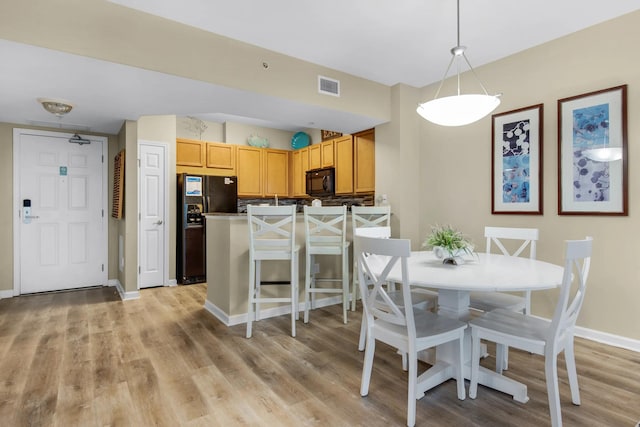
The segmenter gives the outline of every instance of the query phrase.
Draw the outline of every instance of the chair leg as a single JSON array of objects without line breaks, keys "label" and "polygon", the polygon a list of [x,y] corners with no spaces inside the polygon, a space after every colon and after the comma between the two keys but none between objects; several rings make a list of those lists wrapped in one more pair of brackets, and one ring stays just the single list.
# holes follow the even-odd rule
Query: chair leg
[{"label": "chair leg", "polygon": [[477,395],[478,381],[479,373],[480,351],[480,337],[478,333],[477,329],[472,327],[471,330],[472,343],[471,366],[471,370],[469,392],[469,398],[475,399]]},{"label": "chair leg", "polygon": [[363,351],[365,348],[366,332],[367,324],[366,317],[366,313],[363,312],[361,324],[359,341],[358,348],[359,351]]},{"label": "chair leg", "polygon": [[507,346],[505,346],[503,352],[503,364],[502,366],[503,370],[508,370],[509,349],[509,347]]},{"label": "chair leg", "polygon": [[303,318],[304,323],[308,323],[309,319],[309,296],[310,292],[311,272],[311,264],[314,258],[308,254],[306,255],[305,276],[305,289],[304,320]]},{"label": "chair leg", "polygon": [[291,262],[290,267],[290,287],[291,309],[291,333],[292,337],[296,337],[296,328],[297,308],[297,304],[296,302],[298,297],[297,286],[297,277],[296,258],[294,254],[292,254]]},{"label": "chair leg", "polygon": [[463,352],[464,348],[464,331],[461,331],[459,337],[457,341],[457,367],[456,369],[457,373],[456,377],[457,385],[457,392],[459,400],[465,400],[465,388],[463,368],[464,360]]},{"label": "chair leg", "polygon": [[561,427],[562,425],[558,380],[557,371],[557,357],[552,350],[547,350],[545,353],[545,374],[547,385],[548,401],[552,427]]},{"label": "chair leg", "polygon": [[570,387],[572,398],[572,403],[575,405],[581,405],[577,373],[576,368],[574,352],[573,338],[567,344],[565,348],[565,359],[568,375]]},{"label": "chair leg", "polygon": [[343,300],[343,320],[344,324],[347,324],[347,314],[349,307],[349,279],[348,256],[348,252],[343,249],[342,258],[342,278]]},{"label": "chair leg", "polygon": [[260,306],[261,284],[261,261],[259,260],[254,263],[256,264],[255,269],[255,321],[260,320]]},{"label": "chair leg", "polygon": [[407,426],[411,427],[415,425],[416,410],[416,406],[417,366],[417,353],[413,350],[408,356],[408,395],[407,418]]},{"label": "chair leg", "polygon": [[246,338],[251,338],[252,334],[252,328],[253,310],[255,286],[255,262],[251,260],[249,267],[249,282],[248,301],[247,324],[246,334]]},{"label": "chair leg", "polygon": [[[354,259],[353,264],[352,278],[351,303],[351,311],[355,311],[356,309],[356,305],[358,285],[357,261],[358,260]],[[354,258],[356,255],[354,251],[354,253]]]},{"label": "chair leg", "polygon": [[368,332],[364,358],[360,393],[363,397],[368,395],[369,388],[371,375],[372,371],[373,361],[375,349],[375,339]]}]

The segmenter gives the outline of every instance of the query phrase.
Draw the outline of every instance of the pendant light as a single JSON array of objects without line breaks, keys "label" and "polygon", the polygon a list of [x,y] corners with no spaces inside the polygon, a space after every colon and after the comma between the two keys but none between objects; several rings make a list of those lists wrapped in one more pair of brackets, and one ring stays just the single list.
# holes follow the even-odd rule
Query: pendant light
[{"label": "pendant light", "polygon": [[[457,46],[451,49],[452,57],[433,100],[418,105],[417,112],[425,119],[439,125],[446,126],[463,126],[474,122],[484,117],[493,111],[500,103],[500,95],[489,95],[473,69],[465,54],[466,47],[460,45],[460,1],[457,0]],[[483,90],[484,94],[461,94],[460,83],[460,63],[463,59]],[[454,61],[456,62],[457,74],[457,95],[437,98]]]}]

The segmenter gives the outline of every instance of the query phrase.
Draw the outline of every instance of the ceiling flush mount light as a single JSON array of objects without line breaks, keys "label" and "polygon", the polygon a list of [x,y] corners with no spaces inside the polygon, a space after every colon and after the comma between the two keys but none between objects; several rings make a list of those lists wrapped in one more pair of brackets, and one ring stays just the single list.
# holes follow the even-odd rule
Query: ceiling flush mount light
[{"label": "ceiling flush mount light", "polygon": [[[489,95],[473,69],[465,54],[466,47],[460,45],[460,13],[459,0],[457,0],[457,46],[451,49],[452,57],[447,68],[433,100],[419,104],[417,111],[423,118],[436,124],[446,126],[460,126],[472,123],[484,117],[493,111],[500,103],[500,95]],[[460,61],[465,62],[483,90],[484,94],[461,94],[460,85]],[[456,62],[457,74],[457,94],[452,96],[437,98],[449,71],[454,62]]]},{"label": "ceiling flush mount light", "polygon": [[37,100],[43,107],[46,111],[59,117],[63,116],[70,112],[74,106],[68,101],[59,99],[43,98],[38,98]]}]

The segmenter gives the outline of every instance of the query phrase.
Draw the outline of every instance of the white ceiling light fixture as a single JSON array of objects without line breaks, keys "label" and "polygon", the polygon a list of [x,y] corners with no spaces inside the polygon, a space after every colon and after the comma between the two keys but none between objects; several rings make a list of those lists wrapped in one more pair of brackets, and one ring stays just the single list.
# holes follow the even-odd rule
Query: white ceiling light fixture
[{"label": "white ceiling light fixture", "polygon": [[43,107],[47,111],[52,114],[56,115],[57,117],[61,117],[69,113],[73,109],[74,105],[68,101],[60,99],[44,98],[38,98],[37,100]]},{"label": "white ceiling light fixture", "polygon": [[[451,49],[452,57],[433,100],[419,104],[416,111],[425,119],[439,125],[446,126],[463,126],[474,122],[484,117],[493,111],[500,103],[500,94],[490,96],[465,55],[466,46],[460,46],[460,1],[457,0],[457,46]],[[483,90],[484,94],[461,94],[460,83],[460,63],[463,59]],[[452,96],[437,98],[454,61],[456,62],[457,74],[457,94]]]}]

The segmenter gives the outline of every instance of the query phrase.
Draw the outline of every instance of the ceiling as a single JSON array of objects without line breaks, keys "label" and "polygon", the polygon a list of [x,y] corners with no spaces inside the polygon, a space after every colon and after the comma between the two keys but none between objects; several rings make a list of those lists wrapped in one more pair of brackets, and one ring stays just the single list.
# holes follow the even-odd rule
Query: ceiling
[{"label": "ceiling", "polygon": [[[390,86],[399,83],[422,87],[440,80],[450,58],[449,50],[456,44],[456,4],[454,0],[406,0],[378,2],[367,0],[325,0],[318,2],[291,0],[236,0],[232,2],[217,0],[110,0],[114,3],[205,30]],[[3,59],[0,81],[0,122],[71,128],[103,133],[117,134],[124,119],[136,120],[143,115],[170,114],[199,117],[204,120],[241,122],[294,131],[310,127],[349,131],[358,130],[377,125],[372,119],[142,69],[0,39],[0,55]],[[638,0],[618,0],[604,4],[595,0],[540,0],[527,2],[508,0],[462,0],[460,7],[460,44],[468,46],[467,55],[474,68],[640,8]],[[44,111],[36,101],[39,96],[70,99],[77,107],[61,120]],[[500,88],[487,88],[498,93]]]}]

